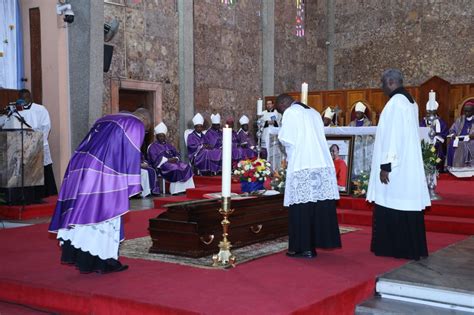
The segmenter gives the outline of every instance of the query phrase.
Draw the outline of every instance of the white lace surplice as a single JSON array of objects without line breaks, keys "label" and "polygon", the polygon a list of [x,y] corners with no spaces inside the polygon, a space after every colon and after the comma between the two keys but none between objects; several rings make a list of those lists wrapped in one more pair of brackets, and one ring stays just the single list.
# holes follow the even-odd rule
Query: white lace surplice
[{"label": "white lace surplice", "polygon": [[294,204],[334,199],[339,199],[339,195],[334,164],[331,157],[325,136],[321,117],[317,111],[311,108],[307,109],[294,103],[283,115],[282,126],[279,133],[279,138],[286,150],[288,164],[285,188],[284,205],[287,206]]}]

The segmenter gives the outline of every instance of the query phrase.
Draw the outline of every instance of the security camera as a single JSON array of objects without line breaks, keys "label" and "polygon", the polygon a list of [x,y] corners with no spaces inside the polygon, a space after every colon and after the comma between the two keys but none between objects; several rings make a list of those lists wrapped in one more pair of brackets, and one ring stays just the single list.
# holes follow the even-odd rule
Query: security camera
[{"label": "security camera", "polygon": [[64,15],[63,19],[64,21],[65,22],[69,24],[74,22],[74,13],[72,9],[71,4],[57,4],[57,8],[56,6],[58,16],[59,15]]}]

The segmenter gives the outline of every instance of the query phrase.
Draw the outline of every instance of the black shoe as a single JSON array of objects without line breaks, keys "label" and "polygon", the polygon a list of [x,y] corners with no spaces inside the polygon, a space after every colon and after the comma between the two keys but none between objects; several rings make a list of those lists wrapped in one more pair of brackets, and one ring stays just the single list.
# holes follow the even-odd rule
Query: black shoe
[{"label": "black shoe", "polygon": [[299,252],[291,251],[287,251],[286,256],[296,258],[313,258],[317,256],[316,252],[314,251],[307,251]]}]

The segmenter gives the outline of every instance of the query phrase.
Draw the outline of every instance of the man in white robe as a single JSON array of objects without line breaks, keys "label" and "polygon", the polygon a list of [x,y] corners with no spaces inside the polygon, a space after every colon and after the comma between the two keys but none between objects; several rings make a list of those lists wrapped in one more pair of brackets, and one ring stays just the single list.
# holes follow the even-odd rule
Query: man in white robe
[{"label": "man in white robe", "polygon": [[418,128],[418,106],[409,93],[403,86],[403,77],[400,71],[395,69],[389,69],[384,72],[382,78],[382,88],[385,94],[390,98],[382,111],[377,129],[372,160],[372,165],[367,196],[368,202],[375,202],[371,250],[378,256],[387,256],[399,258],[413,259],[428,256],[423,209],[431,204],[425,177]]},{"label": "man in white robe", "polygon": [[284,200],[284,206],[289,207],[289,246],[287,255],[291,257],[300,257],[311,258],[316,256],[316,248],[340,248],[341,244],[336,212],[336,201],[339,197],[335,169],[328,147],[324,133],[322,120],[320,115],[316,110],[296,101],[286,93],[277,97],[276,105],[278,110],[283,113],[282,125],[279,132],[279,140],[285,147],[287,155],[287,170]]},{"label": "man in white robe", "polygon": [[18,96],[23,105],[22,110],[12,114],[8,117],[5,115],[0,118],[0,127],[7,129],[21,129],[21,124],[17,117],[23,117],[28,126],[24,125],[23,128],[30,128],[36,131],[42,132],[43,136],[44,172],[44,187],[41,186],[34,190],[34,196],[32,199],[39,202],[43,197],[47,197],[53,195],[57,195],[57,189],[52,166],[53,162],[51,158],[50,148],[48,140],[51,128],[51,122],[48,110],[44,106],[33,102],[30,91],[26,89],[19,90]]}]

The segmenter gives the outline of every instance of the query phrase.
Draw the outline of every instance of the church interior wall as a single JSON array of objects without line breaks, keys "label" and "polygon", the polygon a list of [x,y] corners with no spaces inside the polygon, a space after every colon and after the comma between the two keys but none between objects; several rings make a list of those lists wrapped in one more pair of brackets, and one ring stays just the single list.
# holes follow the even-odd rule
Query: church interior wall
[{"label": "church interior wall", "polygon": [[380,87],[380,76],[383,70],[390,67],[400,68],[405,75],[405,85],[418,85],[436,75],[452,83],[466,83],[474,81],[474,17],[474,7],[471,0],[450,1],[446,0],[426,0],[408,1],[390,0],[348,1],[337,0],[335,10],[335,89]]}]

